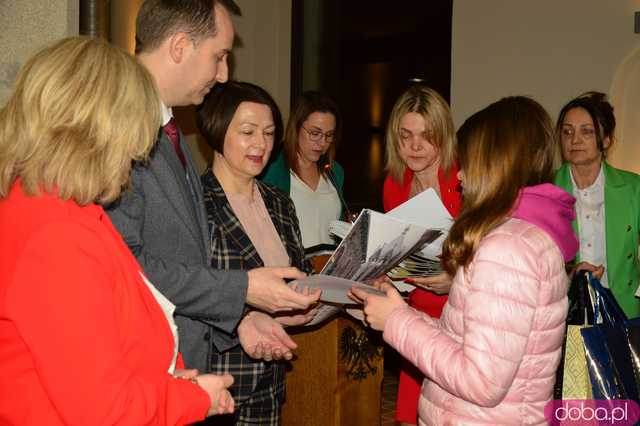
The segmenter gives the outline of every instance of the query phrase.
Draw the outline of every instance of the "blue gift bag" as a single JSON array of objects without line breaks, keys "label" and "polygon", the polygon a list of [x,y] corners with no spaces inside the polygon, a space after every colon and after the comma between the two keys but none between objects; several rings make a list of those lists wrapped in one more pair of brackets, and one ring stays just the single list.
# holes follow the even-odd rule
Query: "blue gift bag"
[{"label": "blue gift bag", "polygon": [[594,313],[594,325],[580,330],[583,338],[588,368],[594,399],[626,399],[638,401],[640,393],[639,385],[640,381],[640,362],[638,358],[640,346],[640,318],[629,321],[622,310],[609,289],[603,287],[598,280],[589,275],[589,285],[593,291]]}]

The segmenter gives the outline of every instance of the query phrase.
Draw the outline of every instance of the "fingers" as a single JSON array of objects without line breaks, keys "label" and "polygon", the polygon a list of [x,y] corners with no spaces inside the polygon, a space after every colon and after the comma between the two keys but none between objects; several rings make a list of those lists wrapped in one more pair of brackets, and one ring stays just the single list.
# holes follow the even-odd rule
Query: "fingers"
[{"label": "fingers", "polygon": [[316,305],[315,307],[311,309],[298,314],[288,315],[280,315],[273,318],[280,324],[284,326],[297,326],[305,324],[311,321],[316,315],[319,311],[319,306]]},{"label": "fingers", "polygon": [[415,277],[410,281],[424,285],[435,286],[446,284],[452,281],[452,277],[448,273],[444,272],[434,276]]},{"label": "fingers", "polygon": [[318,301],[321,291],[318,289],[311,294],[306,295],[299,293],[283,284],[283,288],[279,298],[279,310],[291,309],[307,309],[309,306]]},{"label": "fingers", "polygon": [[354,303],[358,303],[360,304],[364,302],[358,298],[352,291],[351,289],[347,294],[347,295]]},{"label": "fingers", "polygon": [[263,360],[268,362],[273,360],[273,346],[272,344],[268,342],[264,342],[263,345],[264,349]]},{"label": "fingers", "polygon": [[292,359],[293,355],[293,353],[289,350],[283,347],[275,347],[272,351],[272,360],[280,360],[284,358],[284,359],[288,360]]},{"label": "fingers", "polygon": [[374,280],[371,284],[376,289],[380,290],[383,283],[392,283],[391,279],[387,276],[386,275],[382,275]]},{"label": "fingers", "polygon": [[304,323],[306,323],[310,321],[317,315],[320,310],[320,308],[318,305],[310,310],[305,314],[305,319]]},{"label": "fingers", "polygon": [[261,359],[268,362],[273,360],[273,351],[272,347],[269,343],[265,342],[264,341],[261,345],[263,349]]},{"label": "fingers", "polygon": [[587,262],[581,262],[575,267],[576,271],[585,271],[594,272],[599,268],[594,265]]},{"label": "fingers", "polygon": [[187,379],[191,379],[197,377],[199,373],[197,369],[176,369],[174,373],[174,377],[179,378]]},{"label": "fingers", "polygon": [[376,280],[377,281],[375,281],[371,283],[372,287],[378,290],[382,290],[382,286],[384,282]]},{"label": "fingers", "polygon": [[216,413],[220,415],[225,414],[234,413],[235,403],[229,391],[225,391],[221,392],[218,398],[217,405]]},{"label": "fingers", "polygon": [[350,291],[350,297],[352,294],[355,298],[355,301],[360,303],[364,303],[369,295],[366,291],[360,288],[353,286]]},{"label": "fingers", "polygon": [[286,332],[281,326],[280,328],[275,330],[274,332],[274,336],[282,346],[290,350],[294,350],[297,348],[297,344],[293,340]]},{"label": "fingers", "polygon": [[234,412],[235,410],[235,402],[231,394],[229,392],[229,404],[227,405],[227,409],[225,413],[229,414]]},{"label": "fingers", "polygon": [[277,321],[277,322],[283,326],[295,326],[299,325],[304,324],[304,321],[303,316],[298,314],[299,315],[293,315],[277,316],[273,318]]},{"label": "fingers", "polygon": [[432,291],[438,294],[448,293],[451,287],[452,282],[450,276],[446,272],[437,276],[431,277],[418,277],[411,279],[411,284],[415,285],[421,288]]},{"label": "fingers", "polygon": [[305,273],[294,267],[288,267],[284,268],[270,268],[274,274],[283,279],[300,279],[306,277]]},{"label": "fingers", "polygon": [[208,415],[229,413],[234,411],[234,402],[228,389],[233,383],[233,377],[229,374],[216,375],[214,374],[199,375],[195,382],[204,389],[209,396],[211,404]]},{"label": "fingers", "polygon": [[604,266],[601,265],[593,271],[593,276],[597,279],[601,279],[604,273]]},{"label": "fingers", "polygon": [[292,358],[293,354],[289,348],[277,342],[273,341],[268,343],[266,342],[262,342],[257,345],[256,346],[255,350],[251,352],[247,352],[248,355],[254,359],[259,359],[263,360],[267,362],[284,358],[288,360]]},{"label": "fingers", "polygon": [[425,288],[430,288],[430,287],[439,282],[434,278],[436,277],[416,277],[411,279],[411,283]]},{"label": "fingers", "polygon": [[271,313],[296,309],[305,309],[318,298],[297,293],[286,284],[284,278],[299,279],[304,278],[305,274],[300,271],[296,268],[269,268],[261,267],[248,271],[248,283],[247,288],[246,303],[261,310]]},{"label": "fingers", "polygon": [[431,282],[426,280],[429,278],[423,277],[417,277],[415,278],[409,278],[404,280],[405,282],[415,286],[418,288],[421,288],[427,290],[431,290]]},{"label": "fingers", "polygon": [[273,349],[273,358],[276,360],[278,360],[282,358],[283,354],[283,352],[281,348],[277,347]]},{"label": "fingers", "polygon": [[250,348],[245,349],[245,350],[252,358],[257,359],[262,359],[264,355],[264,349],[262,345],[262,343],[257,343],[253,349],[254,350],[250,350]]},{"label": "fingers", "polygon": [[225,373],[220,376],[222,380],[223,386],[226,388],[230,387],[234,382],[234,379],[232,375],[227,373]]},{"label": "fingers", "polygon": [[391,283],[387,282],[383,282],[380,286],[380,290],[384,292],[388,295],[391,295],[395,293],[398,293],[397,290]]},{"label": "fingers", "polygon": [[594,278],[601,279],[604,273],[605,269],[603,265],[596,266],[587,262],[581,262],[574,268],[574,272],[584,271],[591,272]]}]

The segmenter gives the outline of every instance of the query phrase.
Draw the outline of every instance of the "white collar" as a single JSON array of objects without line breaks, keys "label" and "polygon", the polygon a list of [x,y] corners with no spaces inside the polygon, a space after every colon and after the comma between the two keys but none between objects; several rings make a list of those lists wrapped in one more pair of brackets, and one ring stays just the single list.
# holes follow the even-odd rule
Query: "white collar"
[{"label": "white collar", "polygon": [[584,193],[593,193],[597,191],[601,191],[604,187],[604,175],[603,168],[602,164],[601,164],[599,173],[595,181],[589,186],[585,188],[579,189],[574,179],[572,171],[570,169],[570,175],[572,184],[576,191],[581,191]]},{"label": "white collar", "polygon": [[161,102],[162,122],[162,126],[165,126],[170,120],[173,117],[172,108],[168,107],[162,102]]}]

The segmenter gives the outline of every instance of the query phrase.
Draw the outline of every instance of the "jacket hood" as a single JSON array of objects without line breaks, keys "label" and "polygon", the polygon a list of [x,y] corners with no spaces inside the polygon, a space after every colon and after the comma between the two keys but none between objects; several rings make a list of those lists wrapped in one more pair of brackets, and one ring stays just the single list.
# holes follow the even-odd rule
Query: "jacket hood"
[{"label": "jacket hood", "polygon": [[572,228],[572,222],[576,217],[574,208],[575,198],[562,189],[554,185],[547,183],[544,184],[526,187],[522,189],[514,210],[512,217],[517,218],[538,226],[548,234],[560,249],[566,262],[572,260],[576,255],[579,245],[578,240]]}]

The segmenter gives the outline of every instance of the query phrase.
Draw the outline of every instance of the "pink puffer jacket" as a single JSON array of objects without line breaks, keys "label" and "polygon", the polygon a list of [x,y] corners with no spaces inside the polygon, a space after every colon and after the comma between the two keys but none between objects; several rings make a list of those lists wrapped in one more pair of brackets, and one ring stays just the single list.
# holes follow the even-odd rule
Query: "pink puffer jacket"
[{"label": "pink puffer jacket", "polygon": [[525,189],[514,217],[495,229],[483,238],[467,271],[460,268],[454,278],[448,302],[439,321],[407,306],[394,310],[384,328],[384,339],[425,374],[419,405],[419,424],[424,425],[528,425],[545,424],[544,407],[551,398],[562,346],[567,307],[567,278],[563,262],[574,256],[577,244],[571,228],[573,198],[550,184]]}]

